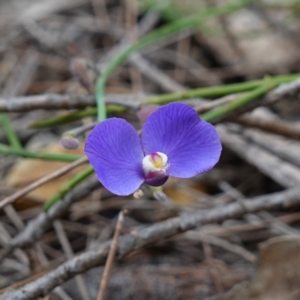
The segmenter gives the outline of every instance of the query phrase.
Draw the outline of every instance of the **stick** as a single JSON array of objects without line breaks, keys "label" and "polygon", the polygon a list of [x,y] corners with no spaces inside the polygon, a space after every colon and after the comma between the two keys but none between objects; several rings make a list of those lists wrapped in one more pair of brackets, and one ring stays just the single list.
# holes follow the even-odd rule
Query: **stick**
[{"label": "stick", "polygon": [[116,226],[116,229],[111,243],[110,250],[108,256],[103,273],[97,300],[102,300],[104,299],[105,291],[107,287],[109,277],[115,255],[117,249],[119,237],[123,226],[124,220],[124,215],[122,210],[119,214]]},{"label": "stick", "polygon": [[292,187],[298,185],[300,182],[300,169],[296,166],[286,161],[282,160],[277,156],[268,151],[256,144],[249,142],[243,135],[239,134],[244,129],[238,125],[230,126],[221,124],[217,126],[218,132],[224,145],[233,151],[249,163],[253,165],[262,172],[284,187]]},{"label": "stick", "polygon": [[[63,227],[60,221],[57,220],[53,222],[53,225],[59,240],[66,255],[68,259],[74,258],[74,254],[71,246],[67,236]],[[90,299],[85,282],[81,275],[76,275],[75,278],[79,291],[83,300],[90,300]]]},{"label": "stick", "polygon": [[[118,249],[118,256],[121,257],[150,244],[161,240],[206,224],[220,222],[233,218],[237,218],[249,212],[251,213],[263,210],[269,210],[284,206],[285,208],[300,204],[300,185],[281,192],[253,198],[245,201],[243,207],[237,202],[221,206],[211,209],[186,213],[178,217],[169,219],[143,228],[122,236],[119,240]],[[103,265],[107,258],[111,243],[109,240],[96,249],[87,251],[67,261],[51,272],[28,284],[16,290],[5,293],[0,300],[27,300],[36,299],[47,294],[54,288],[78,274],[86,271],[96,266]]]},{"label": "stick", "polygon": [[[90,106],[95,106],[96,103],[95,96],[89,95],[66,95],[54,94],[51,93],[47,94],[35,95],[29,96],[13,97],[4,99],[0,97],[0,112],[24,112],[39,109],[55,110],[58,109],[81,109]],[[106,96],[106,104],[113,104],[126,105],[126,103],[131,106],[137,101],[132,101],[132,99],[140,99],[139,95],[132,95],[110,94]]]},{"label": "stick", "polygon": [[42,212],[29,222],[24,229],[9,242],[8,248],[6,252],[9,253],[14,249],[19,247],[23,247],[31,245],[43,235],[45,231],[51,227],[53,221],[66,211],[73,203],[82,199],[90,194],[94,190],[100,186],[98,179],[94,176],[93,177],[85,181],[73,190],[68,193],[63,200],[58,202],[54,205],[46,212]]}]

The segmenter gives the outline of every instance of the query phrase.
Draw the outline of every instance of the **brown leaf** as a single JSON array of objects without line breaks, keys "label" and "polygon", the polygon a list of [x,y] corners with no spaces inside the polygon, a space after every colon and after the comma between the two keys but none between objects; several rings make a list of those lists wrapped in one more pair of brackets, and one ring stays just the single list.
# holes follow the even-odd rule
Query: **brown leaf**
[{"label": "brown leaf", "polygon": [[253,278],[249,281],[237,286],[225,295],[214,297],[209,300],[293,300],[300,300],[300,288],[299,284],[300,280],[300,237],[296,236],[287,236],[272,239],[264,243],[260,251],[259,255],[257,271]]},{"label": "brown leaf", "polygon": [[[67,162],[49,161],[29,159],[21,159],[13,166],[5,179],[5,182],[8,186],[16,188],[22,188],[38,179],[59,169],[68,164]],[[63,184],[76,174],[81,169],[85,167],[83,166],[73,170],[67,174],[63,176],[50,181],[36,189],[29,194],[28,195],[33,198],[40,200],[45,201],[55,194],[61,186]],[[42,150],[48,153],[62,153],[79,154],[83,154],[83,144],[76,150],[68,150],[63,148],[60,144],[56,143],[48,146]]]}]

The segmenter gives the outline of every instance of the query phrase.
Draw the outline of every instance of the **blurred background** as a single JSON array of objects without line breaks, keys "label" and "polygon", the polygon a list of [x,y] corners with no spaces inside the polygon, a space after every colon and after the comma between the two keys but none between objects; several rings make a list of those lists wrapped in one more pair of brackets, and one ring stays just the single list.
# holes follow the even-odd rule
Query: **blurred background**
[{"label": "blurred background", "polygon": [[[254,1],[184,0],[0,0],[0,254],[0,294],[34,281],[74,256],[96,247],[113,237],[119,211],[127,209],[122,235],[188,213],[219,208],[231,203],[241,203],[242,213],[215,221],[174,236],[154,239],[152,243],[116,261],[110,276],[105,299],[153,299],[275,300],[300,299],[299,279],[300,253],[299,232],[300,216],[297,189],[300,182],[300,107],[299,103],[300,53],[300,0],[258,0]],[[139,130],[146,116],[157,107],[147,108],[146,104],[164,104],[163,94],[175,94],[173,101],[184,101],[217,126],[223,145],[222,157],[214,169],[195,178],[182,180],[170,178],[163,188],[155,190],[143,186],[133,197],[118,197],[103,188],[93,177],[83,182],[83,188],[67,195],[73,202],[49,221],[41,221],[45,216],[43,205],[85,168],[82,164],[62,176],[55,176],[44,184],[2,205],[1,201],[39,179],[67,166],[82,155],[86,136],[96,120],[95,80],[105,73],[110,63],[123,51],[148,37],[155,38],[116,66],[107,81],[105,91],[108,115],[125,118]],[[86,272],[50,291],[44,299],[96,299],[103,268],[94,263]],[[210,117],[205,114],[236,101],[239,105]],[[248,212],[243,203],[252,199],[259,203],[258,212]],[[71,145],[65,145],[61,137],[71,136]],[[272,193],[278,193],[278,205],[265,203],[275,201]],[[295,203],[291,208],[286,205],[292,198]],[[164,27],[160,39],[154,37]],[[44,153],[50,154],[49,159],[39,155]],[[266,81],[271,87],[262,88]],[[220,91],[215,86],[225,88]]]}]

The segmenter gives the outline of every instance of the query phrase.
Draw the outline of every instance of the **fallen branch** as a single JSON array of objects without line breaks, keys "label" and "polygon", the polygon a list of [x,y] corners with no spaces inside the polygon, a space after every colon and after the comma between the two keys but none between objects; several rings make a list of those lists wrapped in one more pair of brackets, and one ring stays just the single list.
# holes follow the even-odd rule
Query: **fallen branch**
[{"label": "fallen branch", "polygon": [[11,240],[5,253],[5,255],[11,251],[16,248],[30,246],[44,234],[44,232],[52,226],[52,222],[61,215],[68,210],[68,209],[73,203],[82,199],[87,196],[95,189],[100,186],[98,179],[94,176],[87,180],[80,185],[76,188],[68,193],[63,200],[59,201],[54,205],[46,212],[42,212],[36,217],[28,223],[24,230],[22,231],[16,236]]},{"label": "fallen branch", "polygon": [[264,119],[266,118],[255,117],[248,114],[246,114],[241,116],[236,120],[235,121],[241,124],[246,126],[258,128],[263,130],[269,132],[282,135],[284,136],[293,138],[298,139],[300,138],[300,128],[296,126],[295,126],[290,122],[277,118],[272,120]]},{"label": "fallen branch", "polygon": [[[271,152],[248,140],[245,136],[245,132],[249,132],[242,127],[238,125],[229,126],[219,124],[217,127],[218,132],[220,135],[223,144],[241,157],[249,163],[253,165],[262,172],[284,187],[292,187],[298,185],[300,182],[300,169],[293,164],[286,161],[282,160],[276,155],[272,154]],[[239,134],[242,132],[244,133],[244,135]]]},{"label": "fallen branch", "polygon": [[[95,96],[89,95],[68,95],[52,94],[47,94],[38,95],[30,96],[16,97],[5,99],[0,99],[0,112],[24,112],[39,109],[55,110],[60,109],[80,109],[85,108],[89,106],[95,106],[96,104]],[[106,95],[106,104],[118,104],[123,106],[136,107],[139,105],[138,101],[134,101],[131,99],[139,99],[140,97],[133,95],[116,95],[112,94],[110,95]]]},{"label": "fallen branch", "polygon": [[245,129],[243,132],[244,137],[253,143],[254,143],[267,150],[273,154],[286,161],[291,163],[292,165],[300,167],[300,155],[299,157],[300,149],[300,142],[293,140],[277,135],[267,133],[259,130],[251,129]]},{"label": "fallen branch", "polygon": [[[281,206],[288,207],[300,204],[300,186],[276,193],[245,200],[242,207],[239,202],[233,203],[207,210],[198,211],[184,214],[178,217],[154,224],[120,237],[117,251],[119,258],[147,245],[175,235],[175,234],[182,233],[202,225],[224,221],[228,219],[241,217],[245,213],[274,209]],[[47,295],[52,289],[70,279],[76,275],[96,266],[103,265],[107,258],[111,243],[110,240],[94,250],[87,251],[67,261],[56,269],[34,281],[16,290],[5,293],[0,299],[7,300],[11,299],[18,300],[27,300],[36,299],[39,297]]]}]

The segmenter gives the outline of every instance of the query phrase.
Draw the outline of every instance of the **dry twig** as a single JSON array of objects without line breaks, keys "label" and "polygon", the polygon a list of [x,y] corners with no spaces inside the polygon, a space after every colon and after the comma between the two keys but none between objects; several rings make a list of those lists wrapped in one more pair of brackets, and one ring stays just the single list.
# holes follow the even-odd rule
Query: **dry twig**
[{"label": "dry twig", "polygon": [[129,62],[133,65],[142,73],[147,77],[161,86],[165,91],[172,92],[181,92],[185,90],[185,89],[182,85],[178,83],[155,66],[149,63],[143,56],[138,53],[136,53],[129,57]]},{"label": "dry twig", "polygon": [[200,240],[207,243],[217,246],[223,249],[236,254],[242,257],[246,260],[252,263],[256,261],[256,256],[242,247],[238,245],[232,243],[221,238],[195,231],[189,231],[191,232],[187,232],[186,237],[190,239],[196,240]]},{"label": "dry twig", "polygon": [[118,244],[119,237],[123,226],[124,220],[124,214],[122,210],[119,214],[116,226],[116,229],[111,243],[110,248],[105,266],[102,276],[102,278],[98,295],[97,300],[102,300],[104,299],[105,291],[107,286],[110,273],[117,248]]},{"label": "dry twig", "polygon": [[[185,232],[205,224],[219,222],[232,218],[237,218],[248,212],[254,212],[262,210],[268,210],[280,207],[280,206],[287,207],[300,204],[300,188],[299,186],[285,190],[285,191],[245,200],[243,208],[239,203],[233,203],[211,209],[186,213],[178,217],[166,220],[130,233],[120,237],[117,251],[119,258],[131,252],[141,248],[147,245],[172,236],[176,234]],[[2,296],[1,300],[6,300],[10,299],[19,300],[30,300],[45,295],[54,288],[78,274],[98,265],[103,265],[106,261],[111,243],[111,240],[96,249],[85,252],[68,261],[61,265],[56,269],[42,277],[14,291],[7,292]]]},{"label": "dry twig", "polygon": [[[47,94],[30,96],[16,97],[4,99],[0,99],[0,112],[21,112],[30,111],[38,109],[45,109],[49,110],[62,109],[77,109],[84,108],[88,106],[95,106],[96,104],[95,96],[89,95],[68,95],[52,94]],[[136,99],[139,97],[132,95],[111,95],[107,94],[106,97],[106,104],[119,104],[126,107],[126,106],[130,105],[131,108],[134,103],[134,107],[138,106],[138,101],[132,101],[132,99]]]},{"label": "dry twig", "polygon": [[270,132],[282,135],[293,138],[299,139],[300,137],[300,131],[299,127],[293,126],[294,125],[290,122],[285,121],[278,118],[275,119],[277,120],[270,120],[263,118],[259,118],[247,114],[240,116],[237,120],[237,122],[243,125],[254,127]]},{"label": "dry twig", "polygon": [[274,155],[270,152],[257,145],[250,142],[244,137],[239,133],[243,132],[243,128],[237,125],[233,126],[220,125],[217,126],[217,129],[225,146],[226,146],[251,164],[252,164],[256,167],[262,172],[280,184],[285,187],[291,187],[295,186],[300,183],[300,169],[292,164],[282,160],[278,157]]},{"label": "dry twig", "polygon": [[[52,223],[57,234],[59,240],[68,259],[74,258],[74,254],[71,246],[67,236],[63,227],[60,221],[57,220]],[[90,300],[90,299],[84,280],[81,275],[76,275],[75,278],[79,290],[82,298],[84,300]]]},{"label": "dry twig", "polygon": [[22,231],[15,237],[11,240],[7,249],[6,253],[10,253],[11,250],[19,247],[23,247],[28,246],[32,244],[41,237],[44,233],[52,224],[53,220],[57,218],[61,215],[68,210],[68,209],[73,203],[82,199],[90,194],[95,189],[100,186],[98,179],[94,176],[81,184],[76,188],[68,193],[63,200],[59,201],[54,205],[46,212],[42,212],[36,217],[27,224],[23,231]]},{"label": "dry twig", "polygon": [[266,133],[260,130],[250,129],[245,129],[243,132],[245,138],[252,142],[269,151],[282,159],[287,161],[299,167],[300,167],[300,159],[299,155],[300,151],[300,142],[293,140],[280,136],[273,134]]}]

